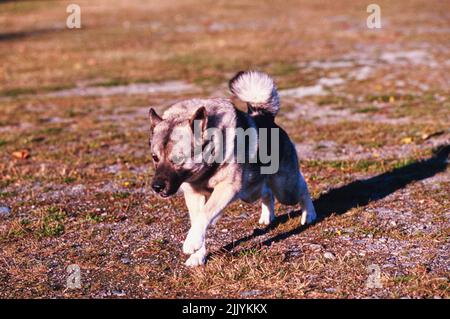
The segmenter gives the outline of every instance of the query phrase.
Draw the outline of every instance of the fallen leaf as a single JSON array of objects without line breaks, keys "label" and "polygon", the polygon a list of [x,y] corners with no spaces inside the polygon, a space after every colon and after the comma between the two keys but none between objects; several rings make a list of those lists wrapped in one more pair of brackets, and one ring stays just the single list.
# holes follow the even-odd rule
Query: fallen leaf
[{"label": "fallen leaf", "polygon": [[18,159],[22,159],[21,160],[28,158],[30,155],[28,151],[26,150],[20,150],[18,151],[14,151],[12,154],[12,156]]},{"label": "fallen leaf", "polygon": [[445,132],[442,130],[438,131],[437,131],[430,133],[423,133],[421,136],[423,140],[426,140],[436,136],[442,135]]},{"label": "fallen leaf", "polygon": [[406,137],[404,138],[400,141],[404,144],[408,144],[412,143],[412,138],[410,137]]}]

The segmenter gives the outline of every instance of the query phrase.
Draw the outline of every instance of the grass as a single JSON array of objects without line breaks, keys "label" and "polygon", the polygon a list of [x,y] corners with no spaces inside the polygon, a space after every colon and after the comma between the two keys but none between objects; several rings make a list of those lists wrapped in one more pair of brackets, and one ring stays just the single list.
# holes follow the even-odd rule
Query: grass
[{"label": "grass", "polygon": [[397,145],[407,141],[418,144],[423,142],[422,136],[427,135],[427,132],[445,130],[445,124],[440,122],[428,123],[401,123],[395,124],[379,122],[373,122],[369,119],[361,121],[353,121],[345,120],[324,124],[319,126],[314,124],[314,120],[306,121],[301,119],[283,126],[295,128],[300,125],[304,128],[308,126],[307,134],[302,131],[295,132],[292,136],[295,141],[302,142],[308,140],[312,140],[317,142],[324,141],[333,141],[343,145],[359,145],[368,148],[380,148],[384,146]]},{"label": "grass", "polygon": [[25,88],[21,87],[0,91],[0,96],[9,97],[18,97],[22,95],[30,95],[43,94],[55,91],[70,89],[74,87],[74,85],[66,84],[68,85],[54,85],[34,88],[34,87]]},{"label": "grass", "polygon": [[379,111],[380,110],[376,107],[374,106],[370,106],[368,107],[362,108],[355,111],[357,113],[375,113]]},{"label": "grass", "polygon": [[66,218],[66,214],[61,208],[53,207],[49,207],[47,210],[45,215],[43,216],[39,234],[43,236],[49,237],[53,237],[62,235],[65,229],[64,222]]},{"label": "grass", "polygon": [[95,223],[99,223],[104,221],[104,219],[100,214],[96,213],[88,213],[86,216],[86,220]]}]

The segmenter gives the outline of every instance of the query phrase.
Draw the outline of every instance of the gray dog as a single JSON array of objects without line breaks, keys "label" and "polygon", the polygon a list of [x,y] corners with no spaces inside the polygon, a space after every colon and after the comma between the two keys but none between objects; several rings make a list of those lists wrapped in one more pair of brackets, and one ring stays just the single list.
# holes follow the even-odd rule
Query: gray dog
[{"label": "gray dog", "polygon": [[280,105],[277,89],[271,77],[264,73],[253,71],[239,73],[229,81],[229,87],[234,96],[247,104],[248,109],[247,113],[240,111],[229,99],[193,99],[180,102],[172,106],[160,117],[154,110],[150,109],[151,134],[150,145],[155,171],[151,186],[156,193],[165,198],[174,194],[181,188],[189,211],[191,226],[183,245],[183,252],[191,256],[185,261],[188,266],[204,265],[206,255],[205,238],[208,225],[216,222],[222,211],[228,204],[238,199],[248,202],[253,202],[261,198],[262,202],[262,210],[259,223],[267,226],[274,218],[274,197],[281,203],[287,205],[301,204],[302,210],[301,224],[312,223],[317,216],[305,181],[298,167],[298,160],[295,148],[288,136],[274,121]]}]

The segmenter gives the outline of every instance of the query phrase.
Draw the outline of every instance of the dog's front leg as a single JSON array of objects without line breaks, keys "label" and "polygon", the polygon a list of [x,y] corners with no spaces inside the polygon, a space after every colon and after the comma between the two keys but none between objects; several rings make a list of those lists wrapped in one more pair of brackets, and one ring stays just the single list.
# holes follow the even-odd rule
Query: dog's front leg
[{"label": "dog's front leg", "polygon": [[198,224],[199,216],[200,216],[205,204],[205,197],[203,194],[196,192],[189,184],[185,183],[180,187],[183,189],[186,205],[188,209],[189,213],[190,220],[191,226],[187,236],[183,244],[183,252],[190,255],[200,248],[195,248],[202,245],[194,241],[199,237],[195,234],[197,231],[197,227],[193,227]]},{"label": "dog's front leg", "polygon": [[[237,193],[229,183],[221,183],[215,187],[211,195],[205,205],[202,206],[197,213],[190,214],[191,216],[191,227],[183,247],[183,251],[191,255],[186,262],[186,265],[193,266],[204,264],[206,255],[205,238],[207,229],[212,221],[217,219],[222,211],[229,203],[235,199]],[[191,200],[186,199],[186,203]]]}]

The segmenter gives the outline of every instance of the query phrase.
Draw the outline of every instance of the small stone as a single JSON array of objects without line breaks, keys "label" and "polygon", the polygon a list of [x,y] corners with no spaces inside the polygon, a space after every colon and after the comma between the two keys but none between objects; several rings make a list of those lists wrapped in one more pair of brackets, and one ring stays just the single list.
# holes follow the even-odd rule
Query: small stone
[{"label": "small stone", "polygon": [[329,252],[325,252],[323,256],[324,256],[325,259],[334,260],[336,258],[333,253]]},{"label": "small stone", "polygon": [[314,251],[319,251],[322,247],[321,245],[317,244],[311,244],[310,243],[309,248]]},{"label": "small stone", "polygon": [[112,293],[114,296],[121,297],[125,296],[127,294],[124,291],[120,290],[113,290]]},{"label": "small stone", "polygon": [[301,255],[301,251],[299,250],[296,250],[288,252],[288,255],[291,257],[297,257]]},{"label": "small stone", "polygon": [[336,291],[336,289],[334,288],[325,288],[325,290],[324,288],[325,292],[330,293],[335,293]]},{"label": "small stone", "polygon": [[130,264],[130,259],[126,258],[122,258],[121,261],[123,264]]},{"label": "small stone", "polygon": [[6,206],[0,206],[0,217],[5,217],[9,216],[11,212],[11,208],[10,208]]},{"label": "small stone", "polygon": [[249,290],[251,291],[246,291],[240,292],[240,295],[243,297],[248,297],[255,296],[261,294],[261,291],[259,290]]},{"label": "small stone", "polygon": [[85,190],[85,186],[83,185],[76,185],[71,188],[70,192],[72,196],[79,195],[80,195],[84,194]]}]

